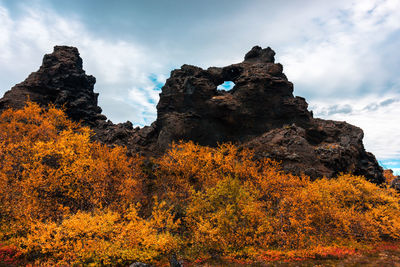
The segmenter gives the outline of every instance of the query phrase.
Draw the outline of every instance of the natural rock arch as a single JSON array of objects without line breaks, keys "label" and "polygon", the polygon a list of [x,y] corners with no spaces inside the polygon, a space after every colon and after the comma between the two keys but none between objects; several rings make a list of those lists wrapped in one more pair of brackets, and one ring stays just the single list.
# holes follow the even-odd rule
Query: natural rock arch
[{"label": "natural rock arch", "polygon": [[[246,55],[243,62],[223,67],[211,67],[205,70],[194,66],[184,65],[179,69],[173,71],[163,87],[157,107],[157,120],[149,126],[134,129],[131,123],[114,124],[106,119],[97,103],[97,94],[93,92],[94,76],[86,75],[82,67],[82,61],[76,47],[56,46],[52,54],[45,55],[42,65],[38,71],[33,73],[23,82],[15,86],[0,99],[0,112],[8,107],[20,108],[28,98],[43,105],[54,103],[59,106],[65,105],[67,113],[73,120],[79,120],[93,128],[99,141],[113,145],[126,145],[130,153],[138,153],[155,156],[162,154],[173,141],[191,140],[202,145],[214,146],[222,142],[233,142],[241,146],[254,149],[258,157],[269,157],[282,161],[283,169],[296,174],[305,173],[314,178],[323,176],[332,177],[339,172],[350,172],[360,175],[365,175],[369,180],[379,183],[384,181],[381,168],[378,164],[373,154],[366,152],[362,143],[363,131],[359,128],[344,122],[315,119],[303,97],[293,97],[293,85],[285,76],[282,65],[274,61],[275,52],[270,48],[253,47]],[[223,91],[216,88],[225,81],[235,82],[235,90]]]}]

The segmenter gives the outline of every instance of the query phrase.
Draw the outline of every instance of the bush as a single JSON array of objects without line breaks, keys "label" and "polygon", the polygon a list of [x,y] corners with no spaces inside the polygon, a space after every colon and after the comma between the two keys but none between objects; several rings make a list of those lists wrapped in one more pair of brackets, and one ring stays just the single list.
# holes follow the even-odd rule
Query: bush
[{"label": "bush", "polygon": [[245,255],[261,246],[259,245],[264,242],[264,238],[273,232],[270,222],[264,210],[264,203],[255,198],[256,195],[237,179],[228,176],[218,182],[215,186],[208,188],[203,192],[201,191],[194,193],[193,197],[186,210],[187,214],[186,220],[191,236],[190,241],[187,246],[191,248],[191,253],[197,257],[225,255]]},{"label": "bush", "polygon": [[[258,177],[261,166],[258,161],[253,160],[253,155],[248,149],[239,149],[235,146],[231,144],[222,144],[217,148],[213,148],[197,145],[192,142],[185,143],[181,142],[172,144],[170,149],[161,157],[155,161],[157,167],[155,171],[156,181],[155,191],[161,199],[165,199],[170,204],[178,208],[187,205],[192,196],[192,192],[203,191],[214,186],[225,177],[229,176],[244,180],[254,177]],[[269,165],[273,161],[268,161]]]},{"label": "bush", "polygon": [[33,225],[27,237],[19,239],[19,246],[26,248],[22,251],[27,255],[35,255],[38,264],[63,265],[114,265],[118,264],[125,265],[137,261],[156,263],[165,258],[178,249],[179,239],[172,233],[179,227],[179,221],[174,221],[169,209],[162,203],[155,203],[151,218],[145,219],[139,217],[137,207],[132,206],[123,214],[108,210],[89,212],[79,211],[75,214],[64,218],[60,223],[52,222],[39,222]]},{"label": "bush", "polygon": [[8,110],[2,113],[0,118],[0,216],[2,225],[13,225],[10,234],[20,231],[24,232],[32,223],[39,221],[60,221],[64,216],[81,211],[91,211],[97,209],[108,208],[121,211],[125,210],[129,204],[139,201],[144,197],[141,189],[143,174],[140,167],[141,161],[139,157],[127,157],[125,148],[119,147],[112,148],[90,141],[92,134],[90,129],[68,120],[63,112],[53,107],[44,109],[33,103],[28,103],[24,109],[16,111]]},{"label": "bush", "polygon": [[11,246],[5,245],[0,243],[0,266],[18,266],[22,265],[22,263],[20,259],[21,254],[22,254],[15,246]]},{"label": "bush", "polygon": [[279,212],[285,220],[285,232],[287,236],[284,245],[294,248],[349,242],[370,241],[377,241],[385,239],[398,239],[400,235],[400,212],[399,199],[396,192],[392,189],[382,188],[367,181],[361,176],[341,175],[335,179],[322,179],[311,182],[305,187],[284,199],[284,205],[281,205]]},{"label": "bush", "polygon": [[142,159],[137,156],[127,157],[125,148],[117,147],[111,148],[92,141],[93,131],[69,120],[63,112],[51,106],[45,109],[29,102],[23,110],[5,110],[0,116],[0,241],[7,245],[0,248],[0,261],[16,265],[21,258],[38,265],[126,265],[138,260],[154,264],[164,264],[172,254],[193,259],[213,257],[244,258],[254,260],[266,259],[295,250],[294,255],[309,251],[329,251],[340,246],[351,250],[361,244],[400,239],[400,198],[395,190],[375,185],[358,176],[343,174],[335,179],[320,179],[312,181],[307,177],[284,173],[277,162],[267,159],[256,159],[251,151],[231,144],[222,144],[215,148],[203,147],[190,142],[174,144],[164,155],[151,162],[152,169],[143,170]]},{"label": "bush", "polygon": [[400,209],[398,195],[394,190],[380,187],[367,181],[362,177],[351,175],[341,175],[335,179],[319,179],[311,182],[307,176],[300,177],[282,172],[278,163],[267,159],[255,160],[252,151],[242,150],[230,144],[223,144],[216,148],[202,147],[189,142],[176,144],[158,161],[157,180],[159,196],[175,207],[184,222],[183,230],[188,231],[186,236],[188,253],[200,257],[207,255],[256,257],[260,251],[315,248],[319,246],[352,245],[362,242],[372,242],[389,239],[399,240],[400,224]]}]

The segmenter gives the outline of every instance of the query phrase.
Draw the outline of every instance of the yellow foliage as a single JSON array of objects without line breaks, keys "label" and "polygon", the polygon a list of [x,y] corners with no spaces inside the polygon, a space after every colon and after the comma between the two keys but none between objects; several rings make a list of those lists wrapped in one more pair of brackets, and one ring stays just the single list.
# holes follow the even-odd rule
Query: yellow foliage
[{"label": "yellow foliage", "polygon": [[189,142],[176,144],[158,161],[157,184],[160,197],[175,206],[179,206],[178,211],[189,230],[186,240],[189,254],[200,256],[208,255],[231,256],[245,255],[254,257],[260,251],[274,249],[278,250],[311,248],[317,246],[328,246],[336,244],[351,244],[357,242],[370,242],[389,238],[398,240],[400,229],[400,213],[399,198],[394,190],[379,187],[367,181],[362,177],[350,175],[342,175],[335,179],[320,179],[312,182],[308,177],[298,177],[281,171],[278,163],[267,159],[255,160],[251,151],[241,150],[230,144],[223,144],[216,148],[202,147]]},{"label": "yellow foliage", "polygon": [[273,234],[273,230],[264,210],[264,204],[255,198],[256,194],[250,190],[236,178],[227,177],[220,180],[216,186],[206,189],[205,192],[199,192],[195,193],[187,208],[187,216],[185,220],[188,224],[189,230],[192,234],[188,247],[192,248],[192,253],[198,253],[203,256],[210,254],[225,255],[245,255],[256,248],[260,246],[266,236]]},{"label": "yellow foliage", "polygon": [[206,147],[197,145],[192,142],[184,143],[172,144],[170,149],[163,156],[156,160],[157,169],[155,172],[156,178],[156,189],[160,197],[167,200],[172,205],[180,206],[191,197],[191,192],[202,190],[215,186],[221,180],[228,175],[243,180],[256,176],[260,169],[257,161],[253,160],[253,155],[248,149],[239,149],[235,146],[231,144],[222,144],[215,148]]},{"label": "yellow foliage", "polygon": [[179,239],[173,234],[179,226],[179,221],[174,221],[169,209],[166,208],[165,203],[156,203],[151,217],[147,220],[138,216],[137,207],[131,206],[124,215],[109,210],[90,212],[79,211],[75,214],[65,218],[60,223],[52,222],[40,222],[33,224],[27,238],[19,238],[19,246],[25,248],[23,252],[29,255],[38,255],[38,264],[61,265],[105,265],[128,264],[135,261],[142,261],[152,263],[156,263],[163,259],[167,258],[170,253],[178,249]]},{"label": "yellow foliage", "polygon": [[174,144],[163,156],[154,160],[149,178],[144,173],[142,159],[137,156],[127,157],[125,148],[117,147],[111,148],[92,141],[93,131],[68,120],[64,112],[51,106],[45,109],[29,102],[23,110],[6,110],[0,116],[0,242],[17,245],[24,257],[32,263],[50,265],[127,265],[137,260],[160,265],[173,254],[190,259],[213,257],[254,259],[263,260],[296,252],[327,250],[340,247],[354,248],[358,244],[400,239],[400,199],[396,191],[373,184],[358,176],[343,174],[334,179],[320,179],[312,181],[306,176],[299,177],[283,172],[277,162],[267,159],[256,159],[251,151],[231,144],[222,144],[215,148],[203,147],[190,142]]},{"label": "yellow foliage", "polygon": [[24,252],[29,255],[36,255],[40,259],[37,263],[53,265],[89,264],[94,263],[98,265],[103,264],[110,264],[113,259],[115,251],[118,251],[118,245],[113,241],[120,230],[118,222],[120,218],[119,214],[109,211],[98,213],[91,213],[79,211],[70,217],[66,217],[60,224],[55,222],[38,222],[33,224],[27,237],[19,240],[20,247],[25,247]]},{"label": "yellow foliage", "polygon": [[400,227],[400,213],[399,198],[394,190],[380,187],[367,181],[363,177],[348,175],[341,175],[335,179],[322,179],[311,182],[296,193],[285,198],[283,203],[280,207],[279,212],[284,219],[284,230],[287,238],[284,242],[285,246],[289,246],[294,248],[315,246],[317,244],[331,244],[337,242],[376,241],[385,238],[398,239]]},{"label": "yellow foliage", "polygon": [[138,216],[136,208],[130,208],[126,214],[127,222],[123,225],[122,230],[119,236],[119,239],[122,244],[120,257],[126,261],[146,261],[153,262],[156,260],[166,260],[173,253],[177,252],[180,247],[179,228],[181,223],[179,219],[175,220],[171,208],[167,206],[165,202],[160,203],[156,200],[151,216],[146,220],[145,220]]},{"label": "yellow foliage", "polygon": [[125,210],[129,204],[140,200],[143,196],[141,189],[143,175],[140,168],[141,160],[137,157],[127,157],[125,148],[119,147],[111,148],[89,140],[93,134],[89,128],[80,126],[68,120],[63,112],[53,107],[44,110],[34,103],[28,103],[24,110],[7,110],[0,115],[0,217],[4,219],[3,224],[14,223],[13,231],[23,230],[32,222],[51,219],[56,221],[64,216],[79,210],[88,211],[98,208],[108,207],[115,210]]}]

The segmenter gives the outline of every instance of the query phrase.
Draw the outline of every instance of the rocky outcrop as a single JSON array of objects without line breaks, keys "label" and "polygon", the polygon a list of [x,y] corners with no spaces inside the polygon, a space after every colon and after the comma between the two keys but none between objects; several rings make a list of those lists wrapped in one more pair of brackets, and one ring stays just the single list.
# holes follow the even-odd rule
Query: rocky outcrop
[{"label": "rocky outcrop", "polygon": [[[333,177],[341,172],[349,172],[366,176],[369,180],[379,183],[384,181],[381,168],[373,155],[365,151],[362,141],[363,133],[361,129],[344,122],[330,121],[313,118],[312,112],[308,111],[305,99],[293,96],[293,85],[284,75],[282,65],[274,62],[275,52],[270,48],[263,49],[257,46],[246,54],[243,62],[220,68],[212,67],[205,70],[194,66],[184,65],[179,69],[173,71],[163,87],[157,107],[157,119],[152,125],[135,129],[131,123],[114,124],[106,119],[97,105],[97,95],[93,91],[94,77],[86,75],[82,68],[82,62],[76,48],[68,47],[56,47],[52,54],[46,55],[38,72],[32,74],[23,82],[13,87],[0,101],[0,110],[6,107],[21,107],[27,98],[44,105],[51,102],[57,105],[65,105],[68,115],[75,120],[81,120],[95,130],[97,139],[108,144],[126,145],[131,153],[140,153],[153,156],[162,154],[172,141],[191,140],[202,145],[214,146],[223,142],[232,142],[255,150],[257,157],[270,157],[281,161],[284,170],[298,174],[304,173],[313,177]],[[229,80],[235,84],[231,91],[218,90],[217,86]]]},{"label": "rocky outcrop", "polygon": [[[157,107],[158,114],[156,125],[158,147],[163,150],[174,140],[192,140],[200,144],[214,146],[218,143],[231,142],[253,149],[259,157],[270,157],[280,161],[285,170],[297,174],[303,173],[315,177],[333,177],[342,172],[350,172],[364,176],[378,184],[384,181],[381,168],[372,154],[365,151],[362,141],[364,132],[359,128],[344,122],[340,122],[314,119],[304,98],[293,96],[293,86],[283,73],[283,65],[274,63],[274,51],[269,48],[263,49],[257,46],[247,53],[243,62],[220,68],[213,67],[206,70],[192,66],[184,65],[178,70],[174,70],[162,89]],[[218,90],[217,86],[225,81],[232,81],[236,85],[229,91]]]},{"label": "rocky outcrop", "polygon": [[[282,65],[274,63],[274,53],[270,48],[264,49],[255,46],[246,56],[244,62],[221,68],[212,67],[206,70],[193,66],[183,65],[181,69],[172,71],[171,76],[166,82],[160,95],[160,100],[157,106],[158,115],[156,123],[158,134],[157,143],[162,148],[167,147],[172,140],[192,140],[203,145],[213,145],[224,142],[233,142],[242,143],[250,140],[272,129],[279,128],[292,123],[302,127],[310,127],[312,120],[312,114],[307,109],[307,104],[302,97],[293,97],[293,86],[282,72]],[[235,85],[230,91],[218,90],[217,86],[225,81],[232,81]]]},{"label": "rocky outcrop", "polygon": [[38,71],[31,73],[26,80],[16,85],[5,93],[4,97],[0,99],[0,112],[5,109],[10,107],[15,108],[22,108],[28,99],[41,105],[46,106],[50,103],[54,104],[58,107],[64,107],[69,117],[93,128],[96,133],[96,139],[108,144],[119,145],[130,145],[132,152],[141,150],[145,151],[147,143],[142,137],[143,133],[139,134],[139,128],[134,128],[131,122],[114,124],[101,114],[102,110],[98,105],[98,93],[94,93],[94,85],[96,81],[95,77],[86,74],[82,66],[82,61],[77,48],[65,46],[55,46],[53,53],[45,55],[41,66]]},{"label": "rocky outcrop", "polygon": [[341,173],[353,173],[366,176],[372,181],[379,183],[383,182],[382,170],[375,158],[372,154],[365,151],[362,143],[363,131],[359,128],[344,122],[314,119],[311,127],[305,128],[300,127],[295,124],[289,125],[269,131],[243,145],[255,150],[256,154],[260,157],[266,157],[273,158],[282,162],[283,170],[299,175],[303,173],[312,177],[321,177],[319,176],[333,177]]},{"label": "rocky outcrop", "polygon": [[103,121],[107,118],[101,114],[101,109],[97,104],[98,94],[94,93],[93,88],[96,81],[95,77],[86,74],[82,67],[82,60],[76,47],[55,46],[53,53],[44,56],[42,65],[38,71],[30,74],[26,80],[14,86],[10,91],[6,92],[4,96],[0,101],[0,111],[8,107],[19,108],[23,107],[27,99],[45,105],[52,103],[58,106],[64,106],[69,117],[78,121],[80,120],[89,125],[95,125],[97,120]]},{"label": "rocky outcrop", "polygon": [[[399,193],[400,191],[400,176],[395,176],[393,172],[394,171],[390,169],[386,169],[384,172],[385,177],[390,183],[390,187],[396,189]],[[391,177],[393,179],[390,181]]]}]

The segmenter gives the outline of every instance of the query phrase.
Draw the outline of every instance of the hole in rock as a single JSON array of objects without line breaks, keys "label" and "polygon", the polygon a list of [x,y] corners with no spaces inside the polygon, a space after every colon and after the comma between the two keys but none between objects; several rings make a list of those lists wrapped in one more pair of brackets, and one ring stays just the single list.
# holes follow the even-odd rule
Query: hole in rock
[{"label": "hole in rock", "polygon": [[225,81],[225,82],[221,84],[216,88],[219,90],[223,90],[228,91],[232,89],[235,85],[235,83],[231,81]]}]

